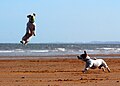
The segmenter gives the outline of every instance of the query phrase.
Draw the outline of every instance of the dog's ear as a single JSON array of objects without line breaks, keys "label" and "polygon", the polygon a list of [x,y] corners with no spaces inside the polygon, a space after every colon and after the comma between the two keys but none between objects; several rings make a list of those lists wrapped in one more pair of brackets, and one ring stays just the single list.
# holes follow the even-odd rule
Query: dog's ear
[{"label": "dog's ear", "polygon": [[84,50],[84,54],[87,54],[86,50],[85,52]]},{"label": "dog's ear", "polygon": [[84,51],[85,57],[87,57],[87,53],[88,52]]},{"label": "dog's ear", "polygon": [[33,12],[33,16],[36,16],[35,12],[34,14]]}]

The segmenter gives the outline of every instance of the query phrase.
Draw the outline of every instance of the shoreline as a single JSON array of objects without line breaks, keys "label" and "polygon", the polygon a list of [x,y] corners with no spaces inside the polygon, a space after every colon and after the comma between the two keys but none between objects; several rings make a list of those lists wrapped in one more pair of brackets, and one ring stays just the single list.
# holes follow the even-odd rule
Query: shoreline
[{"label": "shoreline", "polygon": [[[63,59],[64,58],[69,59],[73,58],[71,59],[76,59],[79,54],[73,54],[75,55],[71,54],[73,55],[68,54],[70,55],[56,55],[42,56],[0,56],[0,60],[15,60],[19,59],[17,60],[22,59],[27,59],[25,60],[30,59],[32,60],[33,59],[53,59],[57,58],[61,59],[59,58]],[[105,58],[120,58],[120,54],[89,54],[90,57]]]}]

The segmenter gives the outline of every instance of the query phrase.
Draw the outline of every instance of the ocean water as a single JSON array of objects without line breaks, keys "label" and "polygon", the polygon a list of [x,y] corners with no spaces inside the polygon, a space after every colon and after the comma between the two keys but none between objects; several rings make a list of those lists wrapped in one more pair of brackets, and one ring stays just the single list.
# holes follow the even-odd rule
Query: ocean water
[{"label": "ocean water", "polygon": [[85,49],[89,54],[120,54],[120,44],[83,44],[65,43],[67,44],[61,43],[50,43],[46,44],[48,43],[44,44],[29,44],[25,46],[26,45],[18,44],[13,44],[5,43],[1,43],[0,46],[0,56],[50,56],[65,55],[73,55],[82,54]]}]

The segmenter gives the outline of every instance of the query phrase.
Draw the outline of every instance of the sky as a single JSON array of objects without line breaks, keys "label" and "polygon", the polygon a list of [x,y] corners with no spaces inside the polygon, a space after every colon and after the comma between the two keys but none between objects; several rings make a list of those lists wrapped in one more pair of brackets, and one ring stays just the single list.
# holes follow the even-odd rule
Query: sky
[{"label": "sky", "polygon": [[36,13],[36,36],[31,39],[30,43],[77,43],[81,42],[102,41],[120,41],[120,0],[1,0],[0,7],[0,43],[19,43],[19,42],[25,33],[26,29],[26,24],[28,20],[26,16],[29,14],[34,13],[32,12]]}]

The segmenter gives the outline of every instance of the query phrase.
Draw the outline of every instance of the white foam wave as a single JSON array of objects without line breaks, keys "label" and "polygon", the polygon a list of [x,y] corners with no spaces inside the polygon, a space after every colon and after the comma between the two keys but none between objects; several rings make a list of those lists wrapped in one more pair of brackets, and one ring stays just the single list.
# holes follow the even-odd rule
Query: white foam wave
[{"label": "white foam wave", "polygon": [[0,53],[9,53],[20,52],[26,52],[23,50],[0,50]]},{"label": "white foam wave", "polygon": [[61,51],[63,51],[64,53],[65,49],[66,48],[56,48],[56,50]]},{"label": "white foam wave", "polygon": [[97,50],[103,50],[108,51],[119,52],[120,50],[120,48],[97,48]]},{"label": "white foam wave", "polygon": [[49,52],[49,50],[30,50],[30,52],[35,53],[42,53]]},{"label": "white foam wave", "polygon": [[113,50],[117,48],[97,48],[95,49],[102,50]]},{"label": "white foam wave", "polygon": [[13,50],[0,50],[0,53],[8,53],[15,52]]},{"label": "white foam wave", "polygon": [[14,52],[25,52],[25,50],[21,49],[15,49]]}]

